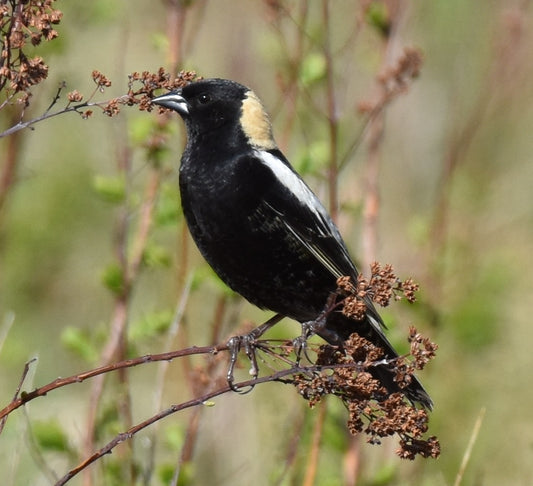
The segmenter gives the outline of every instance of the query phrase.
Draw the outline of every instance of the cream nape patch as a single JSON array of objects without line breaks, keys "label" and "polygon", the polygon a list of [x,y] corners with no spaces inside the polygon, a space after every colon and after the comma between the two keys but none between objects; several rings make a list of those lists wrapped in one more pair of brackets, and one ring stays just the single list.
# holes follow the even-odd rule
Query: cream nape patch
[{"label": "cream nape patch", "polygon": [[246,96],[242,103],[242,111],[240,120],[241,126],[251,145],[255,148],[269,150],[277,148],[272,132],[272,128],[269,117],[259,99],[253,91],[249,90],[246,94]]}]

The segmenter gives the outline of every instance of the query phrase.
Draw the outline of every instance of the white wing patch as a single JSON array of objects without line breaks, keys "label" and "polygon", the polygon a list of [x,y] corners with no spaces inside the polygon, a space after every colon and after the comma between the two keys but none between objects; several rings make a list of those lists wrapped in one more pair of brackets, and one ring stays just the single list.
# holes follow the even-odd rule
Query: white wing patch
[{"label": "white wing patch", "polygon": [[[341,237],[336,227],[331,220],[325,208],[304,181],[278,158],[274,155],[268,152],[256,149],[255,154],[264,164],[268,166],[283,186],[299,200],[301,204],[313,212],[316,217],[316,226],[312,229],[319,236],[326,238],[335,238],[339,243],[339,251],[343,251],[345,260],[350,261],[349,255],[345,252]],[[317,242],[311,241],[288,222],[279,211],[269,205],[271,209],[280,214],[280,219],[287,228],[316,259],[336,278],[343,276],[344,274],[338,266],[321,247]]]},{"label": "white wing patch", "polygon": [[328,217],[325,209],[318,199],[300,177],[296,174],[276,156],[266,151],[256,150],[255,154],[261,161],[267,165],[282,184],[292,193],[293,193],[302,204],[310,209],[322,220],[327,219]]}]

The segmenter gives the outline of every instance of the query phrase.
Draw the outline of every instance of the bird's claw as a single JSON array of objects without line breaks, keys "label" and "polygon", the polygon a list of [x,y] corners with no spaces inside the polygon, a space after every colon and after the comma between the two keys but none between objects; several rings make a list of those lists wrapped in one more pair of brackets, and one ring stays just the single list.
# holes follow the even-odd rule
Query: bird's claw
[{"label": "bird's claw", "polygon": [[294,350],[296,355],[296,364],[299,366],[302,355],[309,361],[312,361],[307,353],[308,349],[307,342],[310,337],[324,330],[326,323],[327,317],[330,311],[329,299],[328,303],[323,311],[318,315],[316,319],[302,323],[302,334],[293,341]]},{"label": "bird's claw", "polygon": [[241,393],[247,393],[251,391],[253,387],[245,391],[240,390],[235,384],[234,375],[234,371],[240,350],[244,349],[245,353],[250,361],[251,365],[249,372],[253,379],[257,379],[259,371],[255,352],[257,340],[269,329],[283,318],[281,314],[276,314],[266,322],[252,330],[248,334],[235,336],[229,339],[227,345],[230,351],[230,364],[227,375],[227,380],[230,390]]},{"label": "bird's claw", "polygon": [[311,321],[302,323],[302,334],[293,340],[294,352],[296,356],[296,365],[299,366],[302,356],[304,356],[308,361],[312,361],[311,360],[307,352],[308,350],[307,342],[310,337],[315,333],[312,325],[314,321]]},{"label": "bird's claw", "polygon": [[242,390],[235,385],[234,371],[240,350],[243,349],[251,364],[249,372],[253,379],[257,378],[259,372],[255,350],[255,344],[256,338],[252,331],[250,334],[234,336],[226,343],[230,351],[230,363],[227,375],[227,381],[230,388],[233,391],[243,394],[250,392],[254,388],[253,384],[248,390]]}]

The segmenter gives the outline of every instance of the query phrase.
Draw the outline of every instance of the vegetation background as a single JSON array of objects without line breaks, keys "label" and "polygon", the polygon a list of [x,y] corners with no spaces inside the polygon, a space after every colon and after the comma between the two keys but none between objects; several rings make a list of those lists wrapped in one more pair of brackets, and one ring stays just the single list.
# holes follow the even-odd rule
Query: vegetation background
[{"label": "vegetation background", "polygon": [[[92,92],[91,71],[103,71],[114,84],[96,97],[106,99],[126,93],[129,72],[159,69],[194,69],[200,76],[232,78],[253,88],[273,115],[274,132],[282,149],[324,201],[339,202],[338,222],[353,254],[363,263],[375,259],[393,264],[400,277],[411,276],[422,285],[419,305],[395,305],[384,311],[393,341],[401,347],[411,323],[440,345],[438,357],[420,376],[435,402],[429,430],[441,440],[442,457],[408,462],[395,457],[393,440],[377,447],[347,437],[343,407],[333,402],[313,410],[291,389],[278,384],[261,385],[248,395],[229,394],[216,399],[214,406],[174,414],[139,434],[72,480],[70,484],[173,484],[179,474],[179,484],[530,485],[533,481],[533,451],[531,322],[533,209],[533,137],[533,22],[531,1],[492,0],[481,3],[457,0],[411,1],[213,1],[72,0],[55,4],[64,14],[55,40],[34,49],[49,66],[49,77],[34,89],[26,120],[44,113],[62,80],[69,91]],[[29,389],[115,359],[222,341],[246,321],[262,322],[267,316],[222,288],[187,238],[179,208],[176,171],[184,138],[182,122],[129,108],[110,119],[96,109],[88,120],[74,113],[57,116],[0,140],[1,174],[10,163],[16,177],[2,186],[0,221],[0,407],[11,402],[25,363],[36,356],[22,389]],[[120,432],[171,405],[198,395],[207,386],[204,359],[148,365],[106,377],[100,394],[92,381],[68,386],[38,399],[10,415],[0,439],[0,475],[4,485],[48,485]],[[388,100],[383,83],[407,46],[424,52],[420,76],[406,83],[410,88]],[[0,110],[2,131],[18,121],[16,107]],[[285,322],[273,334],[290,338],[298,333],[298,325]],[[468,464],[461,470],[469,440],[475,439]],[[471,435],[476,422],[481,423],[477,437]]]}]

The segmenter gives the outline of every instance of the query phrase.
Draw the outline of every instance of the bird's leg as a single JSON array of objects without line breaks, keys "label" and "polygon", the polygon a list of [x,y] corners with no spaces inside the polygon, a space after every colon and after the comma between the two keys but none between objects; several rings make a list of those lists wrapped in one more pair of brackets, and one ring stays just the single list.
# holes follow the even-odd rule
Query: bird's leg
[{"label": "bird's leg", "polygon": [[[279,322],[284,316],[277,313],[275,316],[246,334],[234,336],[228,341],[227,345],[230,351],[230,363],[227,375],[228,386],[234,391],[242,393],[238,388],[234,386],[234,371],[240,349],[243,349],[251,363],[250,374],[254,379],[257,378],[259,372],[255,350],[256,341],[269,329]],[[248,390],[244,393],[250,392],[253,387]]]},{"label": "bird's leg", "polygon": [[304,322],[301,324],[302,328],[302,335],[293,340],[294,349],[296,356],[296,364],[299,365],[302,354],[310,361],[312,361],[307,354],[307,340],[315,334],[319,333],[322,335],[326,333],[325,329],[328,316],[335,306],[337,294],[332,292],[329,297],[324,308],[318,316],[313,320]]},{"label": "bird's leg", "polygon": [[325,326],[327,313],[321,312],[317,318],[311,321],[302,322],[302,334],[293,340],[294,351],[296,356],[296,365],[299,366],[302,355],[309,361],[312,361],[307,353],[307,343],[308,339],[318,332],[321,329]]}]

